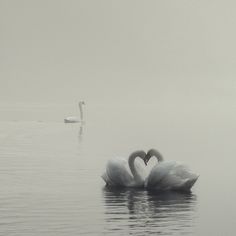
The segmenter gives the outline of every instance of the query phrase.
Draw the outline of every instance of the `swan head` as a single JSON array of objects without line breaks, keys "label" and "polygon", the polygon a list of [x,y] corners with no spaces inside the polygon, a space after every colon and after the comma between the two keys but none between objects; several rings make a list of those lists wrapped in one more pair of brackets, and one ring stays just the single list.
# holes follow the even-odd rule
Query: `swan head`
[{"label": "swan head", "polygon": [[145,161],[146,156],[146,152],[145,152],[141,150],[140,152],[139,150],[139,155],[138,155],[144,162],[146,166],[147,164]]},{"label": "swan head", "polygon": [[146,166],[145,157],[146,159],[146,152],[145,152],[142,150],[137,150],[139,151],[134,151],[136,152],[131,153],[129,160],[133,159],[137,157],[140,157],[144,162]]},{"label": "swan head", "polygon": [[145,165],[147,165],[148,162],[152,156],[155,156],[157,158],[158,162],[160,162],[164,160],[162,156],[159,151],[158,151],[155,149],[150,149],[147,153],[144,160]]}]

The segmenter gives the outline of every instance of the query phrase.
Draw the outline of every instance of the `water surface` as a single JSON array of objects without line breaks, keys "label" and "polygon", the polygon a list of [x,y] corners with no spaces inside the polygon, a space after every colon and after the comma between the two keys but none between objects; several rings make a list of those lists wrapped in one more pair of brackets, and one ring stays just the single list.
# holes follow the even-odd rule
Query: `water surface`
[{"label": "water surface", "polygon": [[[158,235],[232,235],[236,228],[234,221],[236,209],[234,200],[236,196],[234,161],[236,150],[234,143],[235,137],[233,116],[226,119],[215,110],[200,116],[198,112],[181,112],[171,111],[167,109],[162,112],[156,112],[157,108],[143,107],[117,107],[93,106],[86,111],[86,124],[64,124],[65,108],[55,109],[54,113],[49,107],[42,107],[38,110],[32,107],[17,115],[13,119],[3,116],[0,125],[0,184],[1,188],[0,203],[0,235],[51,235]],[[135,189],[113,189],[105,188],[103,181],[100,177],[105,167],[106,161],[113,156],[121,156],[125,157],[134,150],[139,149],[147,150],[152,147],[159,149],[167,160],[174,160],[185,163],[194,171],[201,175],[193,189],[192,193],[187,194],[175,193],[158,193]]]}]

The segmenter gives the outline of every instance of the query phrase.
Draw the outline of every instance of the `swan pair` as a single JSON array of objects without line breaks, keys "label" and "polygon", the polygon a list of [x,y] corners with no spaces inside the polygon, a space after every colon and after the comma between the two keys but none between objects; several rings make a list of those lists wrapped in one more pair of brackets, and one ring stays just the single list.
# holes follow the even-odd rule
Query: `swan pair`
[{"label": "swan pair", "polygon": [[[106,182],[107,186],[120,187],[144,187],[148,189],[152,189],[160,191],[166,191],[170,190],[181,191],[189,191],[197,180],[199,176],[190,172],[186,166],[177,163],[173,161],[165,161],[160,153],[155,149],[151,149],[146,153],[143,151],[135,151],[129,156],[128,161],[124,159],[119,158],[115,158],[108,161],[105,172],[102,176],[103,180]],[[140,157],[144,161],[145,166],[152,156],[156,157],[158,162],[151,170],[146,178],[142,176],[142,169],[138,169],[135,165],[135,158]]]}]

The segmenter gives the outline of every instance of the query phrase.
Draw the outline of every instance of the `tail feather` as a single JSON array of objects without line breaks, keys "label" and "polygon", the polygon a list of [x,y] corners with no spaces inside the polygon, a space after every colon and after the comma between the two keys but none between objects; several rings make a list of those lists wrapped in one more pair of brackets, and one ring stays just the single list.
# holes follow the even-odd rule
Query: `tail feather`
[{"label": "tail feather", "polygon": [[179,188],[179,189],[183,191],[190,191],[193,186],[197,180],[199,176],[196,177],[188,180]]}]

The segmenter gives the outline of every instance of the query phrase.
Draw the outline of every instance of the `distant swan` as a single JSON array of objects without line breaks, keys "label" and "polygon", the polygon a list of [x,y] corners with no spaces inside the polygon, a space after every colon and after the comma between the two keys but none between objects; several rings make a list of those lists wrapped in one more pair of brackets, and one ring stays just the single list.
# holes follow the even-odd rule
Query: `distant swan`
[{"label": "distant swan", "polygon": [[74,116],[66,117],[64,120],[65,123],[73,123],[84,122],[83,117],[83,105],[85,105],[85,102],[84,101],[80,101],[79,103],[80,115],[80,120],[78,117]]},{"label": "distant swan", "polygon": [[145,187],[149,189],[154,189],[160,191],[172,190],[181,191],[189,191],[197,180],[199,176],[189,171],[186,166],[177,163],[173,161],[164,161],[163,157],[162,156],[157,150],[153,149],[149,150],[146,156],[145,160],[146,164],[153,155],[157,158],[158,162],[152,169],[145,181]]},{"label": "distant swan", "polygon": [[132,153],[131,154],[128,159],[128,163],[126,159],[120,158],[114,158],[108,161],[105,172],[102,176],[103,180],[106,182],[107,186],[126,187],[143,187],[144,182],[144,178],[142,176],[138,171],[135,166],[134,162],[137,157],[139,157],[144,161],[146,154],[144,151],[136,151]]}]

